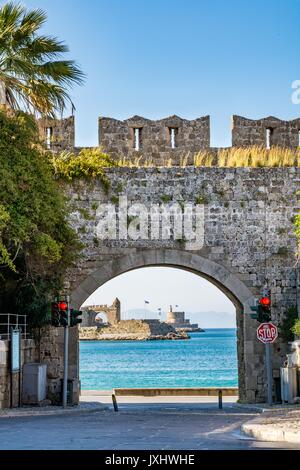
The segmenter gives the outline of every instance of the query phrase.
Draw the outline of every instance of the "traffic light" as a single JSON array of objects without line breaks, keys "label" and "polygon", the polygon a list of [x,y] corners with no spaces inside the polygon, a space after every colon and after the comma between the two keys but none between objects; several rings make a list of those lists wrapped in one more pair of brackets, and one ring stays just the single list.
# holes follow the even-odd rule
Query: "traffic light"
[{"label": "traffic light", "polygon": [[61,301],[58,303],[60,315],[60,326],[66,327],[69,323],[69,318],[68,320],[69,315],[68,308],[68,303],[64,301]]},{"label": "traffic light", "polygon": [[82,323],[82,319],[80,318],[79,318],[82,314],[84,312],[77,310],[71,309],[70,313],[71,321],[70,319],[70,324],[72,327],[77,326],[77,325]]},{"label": "traffic light", "polygon": [[51,325],[55,327],[59,327],[60,325],[60,315],[59,304],[56,302],[52,302],[51,305]]},{"label": "traffic light", "polygon": [[271,301],[270,294],[266,295],[265,295],[259,299],[258,310],[258,320],[260,323],[269,322],[271,321]]},{"label": "traffic light", "polygon": [[250,315],[251,317],[261,323],[270,322],[271,320],[271,296],[270,289],[266,287],[265,287],[262,292],[261,297],[256,299],[255,305],[250,307],[251,309],[254,313]]}]

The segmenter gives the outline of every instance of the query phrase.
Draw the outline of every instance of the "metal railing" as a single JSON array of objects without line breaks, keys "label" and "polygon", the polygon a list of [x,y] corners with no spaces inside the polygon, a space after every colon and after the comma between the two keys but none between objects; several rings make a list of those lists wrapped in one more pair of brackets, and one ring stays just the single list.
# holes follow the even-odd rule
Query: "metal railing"
[{"label": "metal railing", "polygon": [[21,330],[21,335],[22,339],[28,339],[27,324],[27,315],[4,314],[0,314],[0,340],[10,340],[11,332],[11,328],[17,328]]}]

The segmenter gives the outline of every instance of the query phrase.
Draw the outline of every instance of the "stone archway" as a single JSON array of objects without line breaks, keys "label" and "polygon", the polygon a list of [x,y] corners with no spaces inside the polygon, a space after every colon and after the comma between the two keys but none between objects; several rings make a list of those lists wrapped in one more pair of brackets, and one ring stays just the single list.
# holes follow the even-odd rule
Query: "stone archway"
[{"label": "stone archway", "polygon": [[239,388],[239,396],[241,401],[255,401],[257,394],[253,380],[253,362],[254,349],[252,345],[254,340],[253,325],[249,315],[251,311],[250,307],[253,303],[253,294],[245,284],[222,265],[192,252],[169,249],[156,249],[152,250],[143,250],[110,260],[93,272],[74,288],[71,295],[72,306],[78,307],[100,286],[119,275],[140,268],[157,266],[174,267],[192,272],[208,280],[218,287],[233,303],[236,309],[238,362]]},{"label": "stone archway", "polygon": [[88,306],[83,309],[84,315],[83,313],[83,318],[82,327],[89,327],[98,326],[99,324],[97,317],[99,318],[102,313],[103,320],[109,324],[113,325],[119,322],[121,318],[121,306],[120,302],[117,297],[110,306],[106,305],[94,305]]}]

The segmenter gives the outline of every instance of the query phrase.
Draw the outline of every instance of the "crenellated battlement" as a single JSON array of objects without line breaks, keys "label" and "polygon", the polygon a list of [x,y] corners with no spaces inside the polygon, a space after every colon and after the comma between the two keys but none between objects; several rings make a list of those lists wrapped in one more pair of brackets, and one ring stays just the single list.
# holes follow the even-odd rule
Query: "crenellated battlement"
[{"label": "crenellated battlement", "polygon": [[232,146],[235,147],[260,146],[269,148],[273,146],[278,146],[282,147],[295,148],[299,147],[300,118],[288,121],[282,120],[272,116],[257,120],[248,119],[243,117],[234,115],[232,118]]},{"label": "crenellated battlement", "polygon": [[210,117],[206,116],[193,120],[186,120],[175,115],[159,120],[151,120],[138,116],[122,121],[104,117],[99,118],[99,144],[104,151],[116,158],[124,157],[130,160],[140,156],[148,160],[152,159],[154,163],[159,164],[169,158],[179,161],[185,154],[189,153],[192,155],[203,149],[208,149],[210,146]]},{"label": "crenellated battlement", "polygon": [[[155,165],[160,165],[170,159],[174,164],[178,164],[185,158],[187,164],[193,164],[193,156],[202,150],[209,150],[216,155],[218,149],[210,147],[210,116],[205,116],[190,120],[174,115],[158,120],[152,120],[139,116],[134,116],[123,121],[108,117],[99,117],[99,147],[114,158],[132,161],[139,159],[150,161]],[[288,121],[279,119],[271,116],[262,119],[254,120],[235,115],[232,118],[232,147],[242,147],[257,146],[269,149],[274,146],[297,149],[300,143],[300,118]],[[75,120],[72,116],[63,120],[43,119],[38,121],[41,137],[48,149],[57,152],[64,150],[79,152],[80,148],[75,148]]]}]

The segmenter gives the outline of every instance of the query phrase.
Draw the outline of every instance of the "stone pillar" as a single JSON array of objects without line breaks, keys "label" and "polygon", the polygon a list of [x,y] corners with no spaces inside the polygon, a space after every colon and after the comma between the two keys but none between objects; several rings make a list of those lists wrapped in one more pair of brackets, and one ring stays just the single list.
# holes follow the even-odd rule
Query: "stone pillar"
[{"label": "stone pillar", "polygon": [[[64,345],[64,328],[59,328],[47,327],[44,331],[41,339],[39,348],[40,354],[40,362],[48,364],[47,371],[47,398],[51,400],[53,404],[61,404],[61,381],[63,377]],[[79,336],[77,327],[72,327],[69,331],[69,360],[68,379],[73,381],[73,403],[78,405],[79,401],[80,390],[79,375]]]}]

